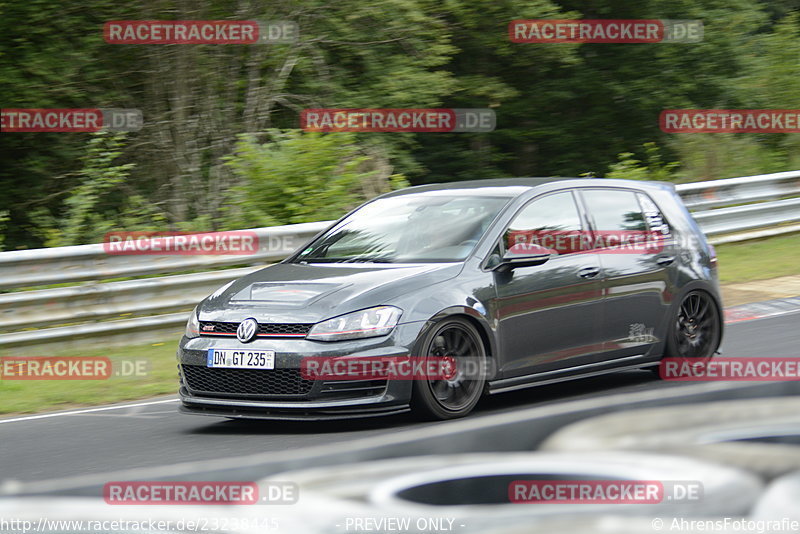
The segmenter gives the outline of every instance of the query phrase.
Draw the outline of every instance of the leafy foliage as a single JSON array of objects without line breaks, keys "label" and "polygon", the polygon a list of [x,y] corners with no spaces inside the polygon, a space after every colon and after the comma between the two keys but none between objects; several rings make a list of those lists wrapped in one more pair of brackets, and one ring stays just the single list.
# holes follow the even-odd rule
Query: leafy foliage
[{"label": "leafy foliage", "polygon": [[86,147],[86,152],[80,157],[83,167],[76,173],[79,184],[70,191],[64,202],[65,215],[57,219],[43,209],[33,214],[44,241],[49,246],[62,246],[102,241],[104,233],[115,229],[140,230],[155,230],[164,226],[165,218],[139,195],[130,193],[130,187],[127,183],[131,170],[135,168],[135,163],[120,163],[116,161],[121,155],[125,140],[125,134],[96,133],[91,136]]},{"label": "leafy foliage", "polygon": [[635,154],[628,152],[619,155],[619,161],[611,165],[605,177],[615,179],[644,180],[667,181],[673,181],[677,178],[675,172],[680,163],[676,162],[663,163],[659,149],[655,143],[645,143],[644,148],[646,155],[646,162],[635,159]]},{"label": "leafy foliage", "polygon": [[242,184],[231,191],[224,226],[231,229],[318,221],[338,218],[365,200],[379,194],[408,185],[402,175],[393,173],[385,158],[360,146],[352,133],[303,133],[297,130],[271,130],[267,142],[259,143],[253,136],[243,135],[236,146],[236,154],[225,159],[227,165]]},{"label": "leafy foliage", "polygon": [[[83,134],[0,134],[0,217],[1,246],[10,249],[92,242],[110,229],[212,230],[333,218],[364,199],[408,181],[414,184],[507,176],[575,176],[589,169],[609,176],[687,181],[793,169],[800,167],[800,134],[665,134],[657,128],[660,110],[676,108],[800,108],[800,7],[796,0],[644,0],[640,2],[553,0],[287,0],[272,2],[174,2],[88,0],[77,5],[42,0],[0,1],[0,102],[3,108],[123,107],[142,110],[146,126],[124,138]],[[295,131],[300,110],[312,107],[491,107],[497,113],[497,130],[491,133],[310,135]],[[298,43],[275,45],[106,45],[101,36],[104,21],[160,19],[296,20],[301,31]],[[693,44],[513,44],[506,29],[510,20],[539,18],[700,19],[705,23],[704,41]]]}]

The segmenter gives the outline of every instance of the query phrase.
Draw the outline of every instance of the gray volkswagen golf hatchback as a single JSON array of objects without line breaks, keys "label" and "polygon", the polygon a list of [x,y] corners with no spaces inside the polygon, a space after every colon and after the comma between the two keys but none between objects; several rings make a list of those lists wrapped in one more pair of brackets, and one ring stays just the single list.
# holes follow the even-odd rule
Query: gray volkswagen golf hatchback
[{"label": "gray volkswagen golf hatchback", "polygon": [[231,282],[202,301],[192,313],[178,349],[181,411],[214,416],[295,420],[376,416],[411,410],[423,418],[446,419],[467,415],[484,395],[623,370],[658,367],[664,357],[706,360],[716,354],[723,328],[715,253],[670,184],[606,179],[524,179],[520,178],[419,186],[381,195],[349,213],[285,260]]}]

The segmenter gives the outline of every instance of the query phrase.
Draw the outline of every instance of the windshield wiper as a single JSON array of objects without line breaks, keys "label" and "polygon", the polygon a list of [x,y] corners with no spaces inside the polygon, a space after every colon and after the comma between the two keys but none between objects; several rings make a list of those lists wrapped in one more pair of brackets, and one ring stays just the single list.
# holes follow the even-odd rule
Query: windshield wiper
[{"label": "windshield wiper", "polygon": [[393,263],[393,260],[389,259],[385,257],[371,256],[357,256],[344,260],[344,263],[364,262],[377,263]]},{"label": "windshield wiper", "polygon": [[383,257],[358,256],[349,258],[325,257],[303,257],[297,258],[296,263],[352,263],[361,262],[384,263],[393,263],[393,260]]}]

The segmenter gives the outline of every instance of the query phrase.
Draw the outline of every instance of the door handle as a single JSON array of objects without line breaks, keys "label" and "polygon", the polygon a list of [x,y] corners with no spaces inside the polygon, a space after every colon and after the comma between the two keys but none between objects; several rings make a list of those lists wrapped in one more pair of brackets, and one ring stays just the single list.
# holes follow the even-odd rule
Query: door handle
[{"label": "door handle", "polygon": [[600,267],[587,267],[579,270],[577,275],[582,278],[593,278],[597,276],[600,272]]},{"label": "door handle", "polygon": [[656,259],[656,263],[661,266],[666,266],[671,264],[675,261],[675,257],[673,256],[663,256]]}]

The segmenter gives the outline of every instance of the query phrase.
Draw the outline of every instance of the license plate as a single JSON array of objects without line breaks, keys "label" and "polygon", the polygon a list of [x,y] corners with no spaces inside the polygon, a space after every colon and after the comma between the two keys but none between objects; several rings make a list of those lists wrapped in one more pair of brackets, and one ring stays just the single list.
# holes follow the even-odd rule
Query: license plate
[{"label": "license plate", "polygon": [[207,367],[212,368],[236,368],[259,369],[274,369],[275,359],[275,351],[258,351],[219,349],[209,349],[207,357]]}]

